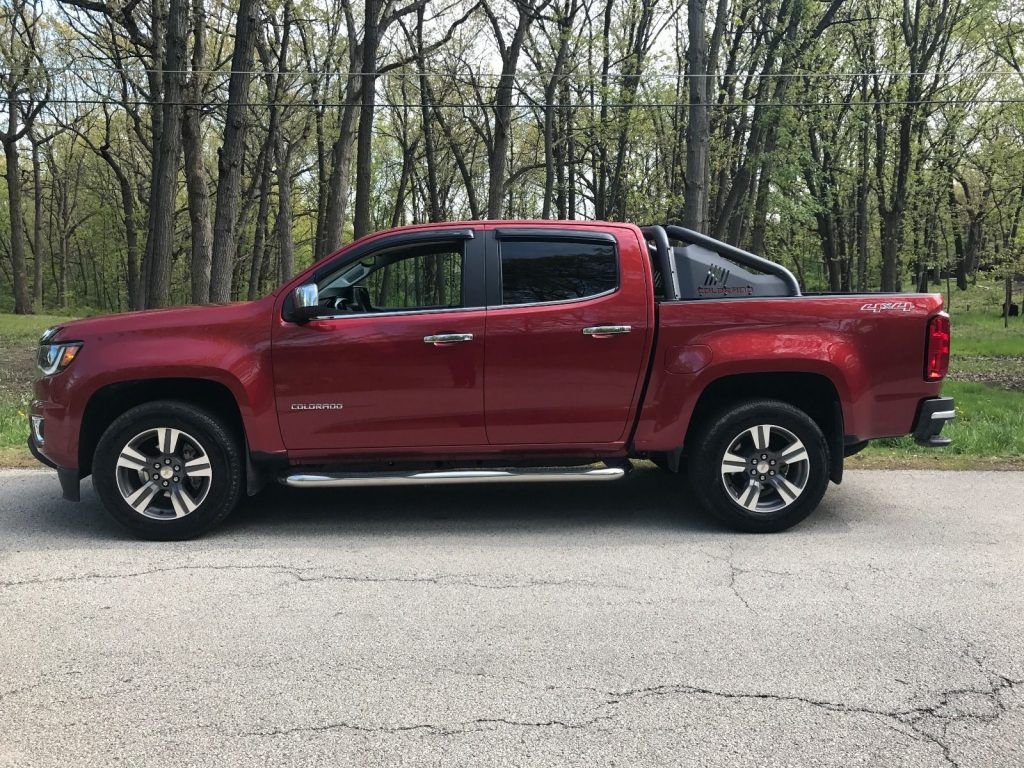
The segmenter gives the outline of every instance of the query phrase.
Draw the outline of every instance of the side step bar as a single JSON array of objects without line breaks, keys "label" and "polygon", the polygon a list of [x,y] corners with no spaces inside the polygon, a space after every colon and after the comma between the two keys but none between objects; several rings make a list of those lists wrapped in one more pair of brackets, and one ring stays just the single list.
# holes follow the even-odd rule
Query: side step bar
[{"label": "side step bar", "polygon": [[624,467],[583,468],[548,468],[453,470],[394,472],[348,473],[337,472],[321,473],[299,472],[281,475],[278,481],[287,486],[308,488],[382,486],[438,484],[577,481],[610,481],[622,479],[627,473]]}]

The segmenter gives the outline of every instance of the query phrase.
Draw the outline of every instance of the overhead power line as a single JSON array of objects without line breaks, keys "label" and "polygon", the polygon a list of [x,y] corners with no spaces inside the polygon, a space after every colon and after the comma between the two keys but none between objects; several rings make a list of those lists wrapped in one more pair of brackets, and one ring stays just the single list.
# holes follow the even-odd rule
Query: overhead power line
[{"label": "overhead power line", "polygon": [[[599,81],[605,78],[615,80],[634,78],[691,79],[718,78],[727,80],[808,78],[815,79],[837,79],[937,77],[963,78],[976,77],[1019,78],[1020,74],[1012,70],[985,70],[941,71],[935,70],[912,72],[889,70],[846,72],[805,71],[778,73],[690,73],[667,70],[648,70],[638,74],[614,71],[603,73],[598,71],[557,73],[543,70],[524,70],[508,77],[493,71],[405,71],[398,69],[365,72],[358,71],[296,69],[286,70],[164,69],[137,67],[130,64],[123,69],[130,73],[151,74],[217,75],[228,77],[237,74],[252,76],[304,76],[317,75],[343,78],[367,76],[397,78],[441,77],[460,78],[468,77],[501,79],[507,77],[518,80],[540,77],[555,77],[561,80]],[[117,70],[108,65],[77,65],[53,67],[36,65],[19,70],[21,72],[43,72],[51,74],[89,73],[98,72],[111,74]],[[6,76],[10,72],[0,72]]]},{"label": "overhead power line", "polygon": [[[810,101],[711,103],[706,104],[708,109],[736,109],[760,107],[771,108],[799,107],[814,108],[832,108],[848,106],[875,107],[888,105],[893,106],[914,104],[933,105],[1023,104],[1024,98],[1012,99],[979,98],[975,99],[883,100],[816,102]],[[361,102],[280,102],[254,101],[239,103],[225,101],[199,102],[194,101],[154,102],[139,100],[132,104],[157,106],[164,105],[197,108],[208,107],[225,108],[236,105],[252,107],[301,108],[340,108],[361,106]],[[690,107],[689,102],[596,102],[592,104],[584,102],[560,103],[529,102],[512,105],[514,108],[527,109],[535,108],[618,109],[673,109]],[[51,98],[49,104],[85,105],[125,107],[121,101],[106,99],[79,99]],[[430,108],[450,108],[473,109],[490,107],[486,102],[446,102],[429,104]],[[418,102],[392,102],[376,103],[373,109],[404,108],[422,109],[423,103]]]}]

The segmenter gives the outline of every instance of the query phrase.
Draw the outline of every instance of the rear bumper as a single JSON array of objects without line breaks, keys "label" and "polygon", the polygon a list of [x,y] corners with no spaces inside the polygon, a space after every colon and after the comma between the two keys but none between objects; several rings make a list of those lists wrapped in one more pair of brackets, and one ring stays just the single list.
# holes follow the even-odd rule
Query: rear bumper
[{"label": "rear bumper", "polygon": [[80,470],[64,468],[58,465],[42,453],[36,443],[34,436],[30,435],[28,439],[28,447],[33,456],[44,465],[56,470],[61,487],[63,498],[69,501],[80,501]]},{"label": "rear bumper", "polygon": [[919,406],[913,429],[913,436],[917,444],[928,447],[941,447],[948,446],[952,440],[939,434],[945,424],[955,418],[955,403],[953,397],[937,397],[923,400]]}]

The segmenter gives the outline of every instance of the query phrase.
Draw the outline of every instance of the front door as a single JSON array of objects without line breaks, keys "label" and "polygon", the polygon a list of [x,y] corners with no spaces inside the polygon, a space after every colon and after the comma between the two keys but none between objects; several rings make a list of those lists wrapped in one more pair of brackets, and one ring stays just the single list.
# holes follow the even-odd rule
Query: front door
[{"label": "front door", "polygon": [[301,324],[279,320],[272,345],[277,408],[284,442],[288,450],[339,453],[379,449],[415,449],[420,447],[485,444],[482,380],[485,342],[485,313],[471,283],[482,277],[482,245],[464,230],[451,238],[403,243],[403,237],[384,238],[376,248],[339,259],[339,266],[316,271],[320,300],[327,316]]},{"label": "front door", "polygon": [[490,444],[612,444],[625,440],[645,358],[649,328],[647,282],[636,242],[621,240],[604,231],[513,228],[498,228],[491,239],[488,260],[489,299],[485,377],[486,427]]}]

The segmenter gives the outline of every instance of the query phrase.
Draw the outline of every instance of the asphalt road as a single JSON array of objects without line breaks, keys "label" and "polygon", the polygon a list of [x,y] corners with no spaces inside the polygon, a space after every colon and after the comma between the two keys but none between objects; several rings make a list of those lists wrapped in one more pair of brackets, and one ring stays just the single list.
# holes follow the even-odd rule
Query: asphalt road
[{"label": "asphalt road", "polygon": [[1024,473],[856,472],[830,491],[817,515],[785,535],[757,536],[726,533],[686,503],[684,488],[652,470],[620,484],[339,491],[335,493],[274,489],[235,514],[222,529],[199,541],[176,544],[140,543],[125,537],[103,512],[87,482],[80,506],[60,502],[55,477],[45,472],[0,471],[0,766],[372,766],[378,765],[557,766],[1023,766],[1024,758]]}]

